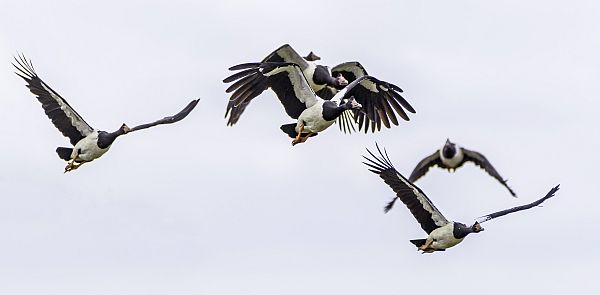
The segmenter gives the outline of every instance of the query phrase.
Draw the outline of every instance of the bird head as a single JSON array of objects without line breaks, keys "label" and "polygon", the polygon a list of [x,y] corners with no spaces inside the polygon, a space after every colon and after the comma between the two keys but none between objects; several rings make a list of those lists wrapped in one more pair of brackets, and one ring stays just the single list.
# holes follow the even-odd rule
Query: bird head
[{"label": "bird head", "polygon": [[476,233],[480,233],[478,232],[484,231],[484,227],[483,229],[480,224],[481,223],[475,222],[471,227],[472,232]]},{"label": "bird head", "polygon": [[131,127],[130,129],[124,122],[121,127],[118,129],[123,133],[121,134],[126,134],[131,131]]},{"label": "bird head", "polygon": [[456,144],[451,142],[448,138],[442,150],[442,152],[445,158],[451,158],[455,155],[456,151]]},{"label": "bird head", "polygon": [[320,57],[315,54],[312,51],[304,58],[308,61],[316,61],[321,59]]},{"label": "bird head", "polygon": [[349,82],[348,82],[347,78],[346,80],[340,72],[335,78],[335,80],[334,85],[336,89],[340,90],[347,86]]},{"label": "bird head", "polygon": [[344,105],[344,108],[347,110],[358,110],[362,108],[362,106],[360,103],[356,102],[355,98],[352,95]]}]

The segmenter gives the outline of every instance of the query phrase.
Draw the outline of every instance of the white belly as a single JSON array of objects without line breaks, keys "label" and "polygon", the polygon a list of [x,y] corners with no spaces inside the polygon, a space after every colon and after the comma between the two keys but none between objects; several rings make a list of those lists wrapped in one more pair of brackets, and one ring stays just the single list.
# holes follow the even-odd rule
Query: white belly
[{"label": "white belly", "polygon": [[431,244],[431,248],[438,249],[438,250],[445,249],[452,247],[460,243],[464,239],[458,239],[454,238],[453,232],[454,228],[454,224],[451,222],[444,226],[436,229],[430,233],[429,238],[433,239],[433,243]]},{"label": "white belly", "polygon": [[77,154],[79,162],[89,162],[94,160],[98,158],[108,151],[109,147],[102,149],[97,146],[98,132],[94,131],[84,138],[77,143],[74,148],[71,157],[72,158]]},{"label": "white belly", "polygon": [[296,132],[300,132],[299,124],[302,122],[304,123],[304,133],[311,132],[315,133],[320,132],[326,129],[332,125],[336,120],[328,121],[324,120],[322,116],[323,106],[324,101],[320,101],[316,103],[316,104],[302,112],[298,119],[298,123],[296,127]]},{"label": "white belly", "polygon": [[455,168],[459,166],[459,165],[462,161],[464,157],[464,155],[461,148],[457,147],[457,150],[455,154],[452,158],[445,158],[441,149],[440,151],[440,156],[443,164],[450,168]]}]

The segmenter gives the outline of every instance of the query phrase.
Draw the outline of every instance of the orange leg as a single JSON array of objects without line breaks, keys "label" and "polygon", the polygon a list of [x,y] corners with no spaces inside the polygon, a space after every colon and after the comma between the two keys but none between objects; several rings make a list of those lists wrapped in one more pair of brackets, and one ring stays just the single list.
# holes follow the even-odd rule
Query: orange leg
[{"label": "orange leg", "polygon": [[300,140],[302,140],[302,136],[301,136],[304,129],[304,123],[302,122],[300,122],[300,129],[296,137],[292,142],[292,144],[293,146],[299,143],[304,142]]},{"label": "orange leg", "polygon": [[433,239],[427,239],[425,243],[417,249],[420,250],[424,252],[433,252],[429,248],[433,242]]},{"label": "orange leg", "polygon": [[65,168],[64,174],[65,173],[74,170],[78,168],[83,164],[81,163],[77,164],[75,161],[77,160],[79,156],[77,155],[72,159],[70,160]]}]

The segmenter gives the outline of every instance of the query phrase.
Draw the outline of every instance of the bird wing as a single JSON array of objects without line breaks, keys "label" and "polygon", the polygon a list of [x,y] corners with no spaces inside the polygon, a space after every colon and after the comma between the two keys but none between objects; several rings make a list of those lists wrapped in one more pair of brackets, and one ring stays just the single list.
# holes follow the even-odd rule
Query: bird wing
[{"label": "bird wing", "polygon": [[302,112],[313,105],[317,102],[317,96],[309,85],[299,65],[293,63],[271,62],[259,64],[252,68],[237,73],[245,73],[245,75],[236,76],[237,74],[232,75],[224,80],[225,84],[238,80],[228,88],[225,92],[233,92],[227,107],[226,115],[231,114],[227,125],[232,125],[236,123],[244,110],[253,98],[259,95],[269,87],[273,90],[283,105],[287,114],[296,120]]},{"label": "bird wing", "polygon": [[500,182],[504,186],[509,190],[510,194],[514,197],[516,197],[516,195],[512,189],[507,185],[507,181],[503,179],[484,155],[478,152],[469,150],[464,148],[461,148],[465,157],[465,161],[470,161],[474,163],[478,166],[482,168],[491,176]]},{"label": "bird wing", "polygon": [[368,74],[365,68],[358,62],[353,61],[351,62],[346,62],[338,65],[332,68],[332,76],[335,77],[340,74],[350,83],[355,80],[359,78]]},{"label": "bird wing", "polygon": [[395,200],[400,199],[407,207],[420,224],[423,230],[429,234],[436,228],[446,225],[448,221],[424,193],[424,192],[405,178],[393,167],[385,151],[385,157],[377,145],[380,156],[377,156],[367,149],[372,158],[364,157],[368,162],[362,162],[371,168],[369,170],[377,174],[390,186],[397,196],[393,201],[388,204],[384,210],[387,213],[393,206]]},{"label": "bird wing", "polygon": [[165,124],[169,124],[177,122],[183,119],[195,108],[199,101],[199,99],[191,101],[185,108],[178,113],[172,116],[165,117],[159,120],[149,123],[136,126],[130,129],[130,132],[137,131],[143,129],[149,128],[158,125]]},{"label": "bird wing", "polygon": [[524,210],[526,210],[539,205],[546,200],[554,196],[554,195],[559,189],[560,184],[551,189],[545,196],[538,200],[526,205],[518,206],[513,208],[500,211],[477,218],[477,223],[482,223],[498,217],[500,217],[512,213]]},{"label": "bird wing", "polygon": [[398,86],[379,80],[371,76],[362,76],[355,80],[335,95],[332,101],[341,102],[342,100],[354,97],[356,101],[362,105],[361,110],[354,110],[354,118],[358,125],[360,131],[364,128],[366,134],[371,124],[371,131],[380,130],[382,122],[385,127],[390,128],[390,122],[395,125],[398,125],[397,114],[403,119],[408,121],[409,119],[404,109],[412,113],[416,113],[414,109],[400,94],[402,91]]},{"label": "bird wing", "polygon": [[35,72],[34,68],[30,60],[27,60],[24,55],[20,55],[14,59],[17,62],[12,65],[17,69],[15,73],[27,82],[27,86],[36,97],[41,104],[46,114],[51,120],[54,125],[64,136],[69,138],[72,145],[74,145],[93,131],[93,129],[58,93],[53,90],[44,82],[40,78]]},{"label": "bird wing", "polygon": [[231,96],[226,111],[225,118],[229,117],[227,124],[230,126],[235,125],[251,100],[260,94],[269,87],[266,81],[256,71],[262,63],[267,63],[271,62],[278,63],[292,63],[296,64],[304,71],[310,64],[292,48],[288,43],[280,47],[271,53],[260,62],[256,62],[240,64],[229,68],[232,71],[240,71],[230,76],[223,80],[224,83],[229,83],[235,81],[225,92],[228,93],[235,91]]},{"label": "bird wing", "polygon": [[414,169],[409,177],[409,181],[413,182],[417,180],[421,177],[426,174],[431,167],[437,165],[441,167],[444,166],[441,160],[440,155],[440,150],[438,149],[432,154],[421,160]]}]

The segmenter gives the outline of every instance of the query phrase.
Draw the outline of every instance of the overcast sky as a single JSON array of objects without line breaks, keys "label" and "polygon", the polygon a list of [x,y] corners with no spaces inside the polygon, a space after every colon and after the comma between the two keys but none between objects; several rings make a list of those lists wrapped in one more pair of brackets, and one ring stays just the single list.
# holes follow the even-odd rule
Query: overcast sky
[{"label": "overcast sky", "polygon": [[[0,5],[0,294],[246,294],[391,294],[418,293],[555,294],[597,290],[600,197],[596,192],[598,179],[600,64],[600,5],[595,1],[419,1],[101,1],[2,1]],[[292,122],[270,90],[254,100],[235,127],[227,127],[223,117],[228,97],[222,81],[231,65],[259,60],[286,42],[303,55],[313,50],[327,66],[358,59],[374,77],[400,85],[417,113],[399,126],[374,134],[343,135],[335,126],[295,148],[278,126]],[[484,223],[485,232],[467,237],[463,243],[442,253],[420,255],[408,240],[427,236],[402,203],[385,216],[381,209],[394,196],[390,188],[361,164],[361,156],[377,142],[386,148],[396,168],[407,176],[419,160],[441,147],[447,137],[466,147],[484,153],[519,196],[516,200],[492,178],[470,163],[452,174],[435,168],[417,183],[448,219],[470,223],[481,215],[530,202],[560,182],[561,190],[541,207]],[[176,113],[194,97],[202,100],[186,120],[119,138],[106,155],[72,173],[63,174],[65,163],[56,156],[54,148],[70,144],[47,119],[39,103],[14,73],[10,61],[20,51],[30,58],[41,78],[64,97],[95,128],[112,131],[125,122],[132,126]]]}]

